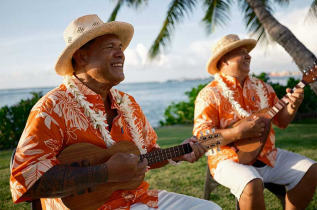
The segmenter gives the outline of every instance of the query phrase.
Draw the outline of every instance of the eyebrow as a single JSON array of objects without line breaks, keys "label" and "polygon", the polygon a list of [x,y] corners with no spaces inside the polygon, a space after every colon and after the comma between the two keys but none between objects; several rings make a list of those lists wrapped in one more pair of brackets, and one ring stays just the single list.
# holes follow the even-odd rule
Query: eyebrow
[{"label": "eyebrow", "polygon": [[[102,44],[102,46],[115,45],[117,44],[114,42],[108,42],[110,43],[106,43]],[[121,42],[119,46],[122,46],[122,44]]]}]

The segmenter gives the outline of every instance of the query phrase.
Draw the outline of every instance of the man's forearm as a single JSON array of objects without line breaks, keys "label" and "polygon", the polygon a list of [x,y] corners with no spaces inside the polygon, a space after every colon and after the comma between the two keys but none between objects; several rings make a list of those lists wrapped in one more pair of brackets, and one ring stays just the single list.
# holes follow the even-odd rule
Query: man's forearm
[{"label": "man's forearm", "polygon": [[293,120],[297,112],[298,108],[293,106],[295,105],[289,104],[283,108],[277,115],[276,117],[276,121],[274,121],[277,126],[281,128],[286,128]]},{"label": "man's forearm", "polygon": [[108,170],[105,164],[100,165],[83,167],[72,167],[64,165],[57,165],[53,167],[44,174],[42,176],[22,197],[35,198],[43,198],[64,197],[70,195],[74,193],[102,183],[106,182],[108,178]]},{"label": "man's forearm", "polygon": [[235,127],[231,128],[221,129],[217,129],[216,128],[215,133],[221,133],[221,134],[223,138],[221,142],[220,146],[226,145],[232,143],[232,142],[241,138],[241,135],[238,129],[236,128],[238,127]]}]

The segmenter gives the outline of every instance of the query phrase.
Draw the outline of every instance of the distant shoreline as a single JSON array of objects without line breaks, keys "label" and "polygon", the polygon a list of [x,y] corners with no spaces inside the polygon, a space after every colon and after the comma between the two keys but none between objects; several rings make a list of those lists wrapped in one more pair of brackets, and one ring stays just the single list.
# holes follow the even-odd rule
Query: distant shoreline
[{"label": "distant shoreline", "polygon": [[[158,81],[140,82],[123,82],[120,84],[118,85],[127,85],[142,84],[159,83],[159,84],[175,82],[198,81],[205,81],[209,80],[209,81],[213,80],[213,79],[212,75],[211,77],[201,78],[192,78],[194,79],[185,78],[175,79],[163,81]],[[5,90],[11,91],[18,90],[39,89],[52,89],[57,87],[61,84],[57,84],[56,86],[52,86],[34,87],[30,87],[12,88],[0,88],[0,91],[7,91]],[[272,79],[282,79],[286,78],[293,77],[296,79],[301,78],[302,75],[299,71],[299,74],[293,75],[274,75],[268,74],[269,78]]]}]

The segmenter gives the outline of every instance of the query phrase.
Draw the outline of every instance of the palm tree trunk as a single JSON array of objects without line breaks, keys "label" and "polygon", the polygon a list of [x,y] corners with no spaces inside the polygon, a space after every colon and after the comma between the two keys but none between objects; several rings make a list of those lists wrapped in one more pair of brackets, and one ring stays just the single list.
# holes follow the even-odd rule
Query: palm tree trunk
[{"label": "palm tree trunk", "polygon": [[[315,55],[304,46],[294,35],[289,29],[277,21],[272,15],[266,8],[262,0],[246,0],[255,13],[259,20],[266,30],[268,34],[272,37],[272,39],[282,46],[289,54],[293,59],[296,64],[301,71],[304,69],[309,69],[317,59]],[[317,83],[315,82],[314,84],[310,84],[310,86],[314,91],[317,95]]]}]

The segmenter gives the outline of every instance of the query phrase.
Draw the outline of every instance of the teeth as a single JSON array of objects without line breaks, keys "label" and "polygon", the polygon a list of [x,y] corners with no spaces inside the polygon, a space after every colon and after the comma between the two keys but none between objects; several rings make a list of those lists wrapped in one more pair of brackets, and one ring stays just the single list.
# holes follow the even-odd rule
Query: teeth
[{"label": "teeth", "polygon": [[114,63],[116,64],[112,64],[112,66],[117,67],[122,67],[123,66],[122,63]]}]

